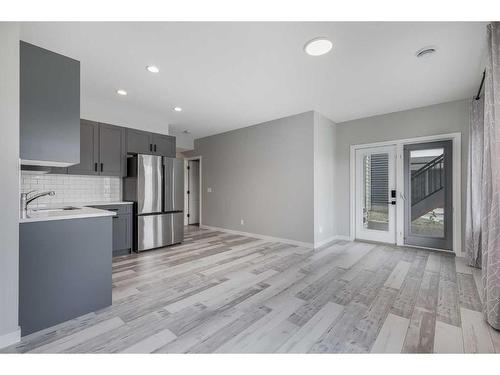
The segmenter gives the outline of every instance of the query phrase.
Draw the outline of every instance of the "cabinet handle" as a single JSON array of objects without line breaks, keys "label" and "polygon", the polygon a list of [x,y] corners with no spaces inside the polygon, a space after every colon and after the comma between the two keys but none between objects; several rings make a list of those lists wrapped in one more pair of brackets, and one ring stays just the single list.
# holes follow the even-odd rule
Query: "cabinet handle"
[{"label": "cabinet handle", "polygon": [[154,151],[152,150],[153,146],[154,145],[150,144],[150,152]]},{"label": "cabinet handle", "polygon": [[156,143],[154,146],[154,152],[156,152],[157,148]]},{"label": "cabinet handle", "polygon": [[96,173],[97,171],[97,164],[99,163],[95,162],[94,165],[94,169]]},{"label": "cabinet handle", "polygon": [[100,171],[103,172],[103,163],[100,163]]}]

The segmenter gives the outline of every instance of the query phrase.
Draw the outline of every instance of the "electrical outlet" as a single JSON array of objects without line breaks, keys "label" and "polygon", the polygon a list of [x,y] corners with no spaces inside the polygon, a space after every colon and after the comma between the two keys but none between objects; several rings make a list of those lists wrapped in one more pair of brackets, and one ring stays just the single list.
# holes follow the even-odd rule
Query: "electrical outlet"
[{"label": "electrical outlet", "polygon": [[212,188],[210,187],[208,187],[207,190],[208,193],[211,193],[212,192]]},{"label": "electrical outlet", "polygon": [[244,219],[241,219],[240,222],[241,225],[244,226]]},{"label": "electrical outlet", "polygon": [[321,226],[319,226],[319,233],[323,233],[323,227]]}]

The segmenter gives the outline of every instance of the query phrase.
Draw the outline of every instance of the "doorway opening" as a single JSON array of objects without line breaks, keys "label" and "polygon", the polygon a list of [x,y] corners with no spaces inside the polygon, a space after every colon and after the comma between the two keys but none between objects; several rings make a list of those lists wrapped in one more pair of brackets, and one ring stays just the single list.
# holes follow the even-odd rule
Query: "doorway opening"
[{"label": "doorway opening", "polygon": [[185,159],[185,184],[186,188],[185,193],[185,225],[199,226],[201,223],[201,157],[191,158]]},{"label": "doorway opening", "polygon": [[413,246],[461,253],[460,178],[460,134],[454,133],[448,135],[425,137],[372,144],[351,146],[351,183],[354,188],[351,195],[351,240],[356,239],[408,246]]}]

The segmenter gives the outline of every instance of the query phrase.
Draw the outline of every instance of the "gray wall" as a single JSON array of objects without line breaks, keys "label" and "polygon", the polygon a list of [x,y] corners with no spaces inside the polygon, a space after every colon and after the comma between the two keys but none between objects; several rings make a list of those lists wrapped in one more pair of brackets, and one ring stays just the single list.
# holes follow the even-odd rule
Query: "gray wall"
[{"label": "gray wall", "polygon": [[18,270],[19,248],[19,157],[19,24],[2,22],[0,26],[0,83],[0,124],[1,128],[0,147],[2,154],[0,169],[1,180],[0,187],[0,197],[2,197],[0,221],[0,345],[5,344],[6,336],[18,330]]},{"label": "gray wall", "polygon": [[[313,143],[314,111],[300,114],[196,140],[195,150],[184,154],[188,156],[202,156],[202,224],[309,243],[314,243],[314,202]],[[207,192],[207,188],[212,188],[212,193]],[[244,219],[244,225],[240,224],[240,219]]]},{"label": "gray wall", "polygon": [[348,236],[350,223],[349,191],[354,188],[349,186],[349,173],[350,145],[384,141],[457,132],[462,132],[462,175],[462,219],[464,223],[467,156],[469,108],[467,99],[420,108],[341,123],[337,124],[336,149],[335,155],[336,163],[336,177],[335,190],[337,234]]},{"label": "gray wall", "polygon": [[331,240],[336,234],[335,199],[335,153],[336,131],[335,123],[315,111],[314,140],[314,236],[315,247],[319,246],[326,241]]}]

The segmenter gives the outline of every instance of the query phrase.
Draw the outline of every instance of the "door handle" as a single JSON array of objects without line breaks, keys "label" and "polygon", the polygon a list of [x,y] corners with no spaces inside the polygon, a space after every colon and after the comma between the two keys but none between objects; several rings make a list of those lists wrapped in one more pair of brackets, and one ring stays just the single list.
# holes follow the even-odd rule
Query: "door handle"
[{"label": "door handle", "polygon": [[151,146],[149,148],[151,153],[153,151],[153,147],[152,146],[154,145],[150,144],[149,146]]},{"label": "door handle", "polygon": [[396,205],[396,201],[395,200],[393,201],[386,202],[387,204]]},{"label": "door handle", "polygon": [[100,163],[100,171],[103,172],[103,163]]},{"label": "door handle", "polygon": [[97,167],[98,163],[96,161],[94,164],[94,169],[96,173],[97,171]]},{"label": "door handle", "polygon": [[154,152],[158,151],[157,150],[157,146],[158,145],[154,144]]}]

